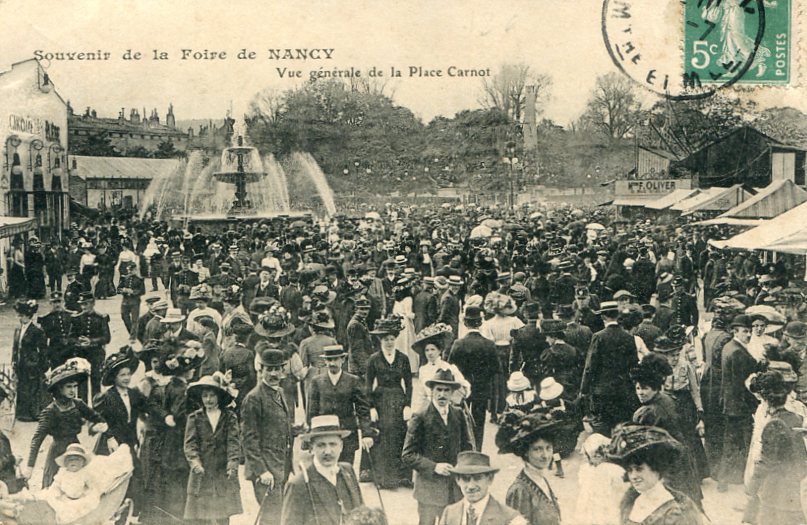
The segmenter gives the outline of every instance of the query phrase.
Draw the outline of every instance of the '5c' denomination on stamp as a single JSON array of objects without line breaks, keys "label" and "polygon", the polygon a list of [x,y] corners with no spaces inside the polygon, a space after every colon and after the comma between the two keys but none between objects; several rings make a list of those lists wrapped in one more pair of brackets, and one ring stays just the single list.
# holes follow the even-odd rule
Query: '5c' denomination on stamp
[{"label": "'5c' denomination on stamp", "polygon": [[[686,0],[660,3],[654,0],[604,0],[602,30],[607,49],[613,61],[622,72],[649,90],[673,99],[687,99],[707,97],[719,89],[737,83],[770,83],[775,81],[776,65],[776,34],[768,33],[767,7],[769,0]],[[781,40],[789,42],[788,38],[789,18],[785,13],[787,9],[782,5],[774,18],[778,34],[786,34]],[[781,71],[788,71],[788,63],[785,59]],[[789,47],[786,43],[783,55],[789,55]],[[782,0],[770,0],[775,3]]]},{"label": "'5c' denomination on stamp", "polygon": [[[747,66],[747,70],[735,81],[744,84],[787,84],[790,80],[791,66],[791,0],[766,0],[759,6],[751,0],[701,0],[686,2],[685,13],[684,46],[685,67],[693,77],[696,73],[702,83],[722,84],[726,76],[733,76],[733,72]],[[765,28],[760,36],[760,28]]]}]

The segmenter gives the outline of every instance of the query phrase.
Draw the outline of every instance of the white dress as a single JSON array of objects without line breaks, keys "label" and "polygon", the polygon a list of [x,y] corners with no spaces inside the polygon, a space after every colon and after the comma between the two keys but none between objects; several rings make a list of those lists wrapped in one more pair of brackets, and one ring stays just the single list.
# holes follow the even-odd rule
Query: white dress
[{"label": "white dress", "polygon": [[403,328],[396,339],[395,348],[401,351],[409,358],[411,371],[414,375],[419,369],[419,355],[411,348],[415,338],[414,318],[415,316],[412,308],[413,300],[411,296],[407,296],[400,300],[396,300],[393,305],[392,314],[396,314],[402,317],[402,324]]}]

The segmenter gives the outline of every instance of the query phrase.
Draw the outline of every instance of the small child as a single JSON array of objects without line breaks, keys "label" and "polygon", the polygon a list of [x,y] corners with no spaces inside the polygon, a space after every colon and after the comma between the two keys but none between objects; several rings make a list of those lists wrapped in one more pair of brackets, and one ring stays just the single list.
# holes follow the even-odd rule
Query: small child
[{"label": "small child", "polygon": [[528,378],[520,371],[515,371],[510,376],[507,382],[508,395],[505,400],[507,409],[516,409],[529,412],[535,403],[537,396]]},{"label": "small child", "polygon": [[77,443],[69,444],[64,454],[56,458],[56,464],[60,467],[53,480],[53,484],[45,492],[45,500],[49,502],[57,513],[57,522],[62,523],[69,523],[85,515],[91,509],[95,508],[100,503],[100,494],[93,487],[93,476],[87,466],[90,462],[90,458],[83,446]]},{"label": "small child", "polygon": [[594,525],[616,525],[620,523],[620,502],[628,486],[625,480],[625,472],[619,465],[605,461],[604,451],[610,442],[609,438],[596,433],[589,436],[584,442],[582,447],[586,461],[581,464],[578,478],[579,488],[576,509],[578,522]]}]

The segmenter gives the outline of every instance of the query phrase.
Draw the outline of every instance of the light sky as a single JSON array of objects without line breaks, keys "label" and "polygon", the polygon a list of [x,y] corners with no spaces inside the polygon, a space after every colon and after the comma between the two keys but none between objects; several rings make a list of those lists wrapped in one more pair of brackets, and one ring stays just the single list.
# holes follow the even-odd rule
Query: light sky
[{"label": "light sky", "polygon": [[[255,92],[267,87],[287,89],[301,81],[278,78],[275,67],[300,68],[306,73],[323,65],[326,69],[354,67],[365,71],[375,65],[386,73],[392,65],[406,72],[409,66],[444,69],[450,66],[496,70],[503,63],[523,62],[553,78],[543,116],[565,125],[579,117],[598,75],[617,71],[604,48],[601,27],[601,0],[454,0],[438,1],[348,0],[180,1],[132,0],[106,1],[4,0],[0,7],[6,26],[0,37],[0,69],[33,56],[34,51],[110,51],[110,61],[83,62],[53,61],[47,69],[60,94],[80,113],[89,104],[104,116],[115,117],[121,108],[157,108],[162,118],[170,101],[177,119],[221,118],[232,103],[236,115],[240,115]],[[391,83],[395,100],[426,121],[437,115],[452,116],[459,110],[479,107],[480,78],[403,78]],[[267,48],[334,48],[333,61],[268,61]],[[753,94],[762,106],[789,105],[805,110],[807,91],[777,89]],[[226,61],[179,61],[181,49],[228,51]],[[256,61],[237,61],[234,56],[241,47],[257,51]],[[144,53],[142,61],[122,61],[121,54],[130,48]],[[165,50],[172,56],[167,62],[150,60],[153,48]]]}]

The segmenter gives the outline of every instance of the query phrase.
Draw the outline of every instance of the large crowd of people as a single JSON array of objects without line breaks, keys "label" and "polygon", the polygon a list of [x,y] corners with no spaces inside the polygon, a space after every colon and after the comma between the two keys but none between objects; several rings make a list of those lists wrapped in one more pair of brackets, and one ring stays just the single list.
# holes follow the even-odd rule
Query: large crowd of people
[{"label": "large crowd of people", "polygon": [[[558,523],[676,525],[707,523],[702,483],[712,477],[721,493],[730,485],[745,484],[747,524],[802,524],[807,517],[801,486],[807,475],[807,369],[803,295],[789,280],[792,270],[783,259],[769,265],[754,253],[720,251],[708,243],[721,232],[681,225],[618,221],[604,210],[555,206],[506,210],[479,206],[390,206],[319,220],[282,217],[232,224],[225,229],[174,226],[156,220],[109,216],[73,224],[62,241],[43,247],[35,237],[16,239],[8,256],[8,290],[20,323],[13,335],[14,382],[0,376],[0,394],[14,400],[17,420],[37,422],[28,457],[16,473],[8,440],[0,439],[0,479],[12,493],[30,483],[44,438],[51,437],[41,486],[71,500],[87,497],[83,472],[93,467],[87,457],[121,454],[134,468],[127,490],[139,523],[224,523],[243,510],[241,483],[249,483],[260,510],[256,524],[385,523],[384,512],[364,506],[360,483],[372,482],[379,489],[410,489],[421,525],[554,524]],[[500,502],[489,493],[498,469],[482,446],[522,459],[523,468]],[[562,508],[552,487],[575,452],[583,457],[576,505]],[[128,344],[111,349],[110,317],[95,310],[96,300],[118,296]],[[97,439],[94,451],[83,450],[78,437],[86,424]],[[38,309],[46,297],[50,305],[45,315]]]}]

